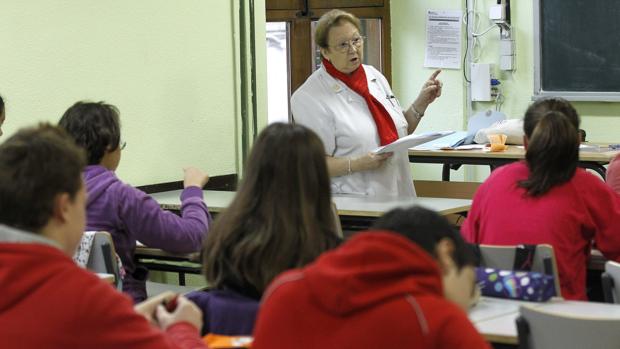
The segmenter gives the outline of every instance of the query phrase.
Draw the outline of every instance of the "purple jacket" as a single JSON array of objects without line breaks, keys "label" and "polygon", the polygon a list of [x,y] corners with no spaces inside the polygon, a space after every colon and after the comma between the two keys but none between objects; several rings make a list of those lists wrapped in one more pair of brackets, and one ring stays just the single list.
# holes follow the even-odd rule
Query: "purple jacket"
[{"label": "purple jacket", "polygon": [[201,333],[203,336],[210,333],[231,336],[252,335],[255,321],[259,308],[259,300],[249,298],[231,290],[215,290],[195,291],[185,295],[203,311],[203,327]]},{"label": "purple jacket", "polygon": [[202,241],[208,231],[210,218],[201,188],[191,187],[184,189],[181,195],[181,218],[171,212],[162,210],[157,202],[145,193],[120,181],[113,172],[99,165],[90,165],[83,170],[88,194],[87,203],[87,231],[107,231],[112,235],[116,251],[120,258],[127,273],[123,281],[123,291],[129,294],[136,303],[146,298],[146,270],[140,267],[136,268],[133,258],[137,239],[148,246],[175,253],[188,253],[198,251],[202,248]]}]

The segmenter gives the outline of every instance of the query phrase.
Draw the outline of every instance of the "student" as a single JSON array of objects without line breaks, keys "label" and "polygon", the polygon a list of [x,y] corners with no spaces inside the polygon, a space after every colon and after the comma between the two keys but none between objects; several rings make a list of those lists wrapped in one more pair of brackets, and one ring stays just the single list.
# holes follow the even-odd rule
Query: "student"
[{"label": "student", "polygon": [[1,95],[0,98],[0,136],[2,136],[3,135],[2,126],[6,118],[4,101]]},{"label": "student", "polygon": [[610,163],[607,168],[606,175],[606,182],[615,192],[620,194],[620,153],[614,157],[614,158]]},{"label": "student", "polygon": [[489,348],[484,340],[468,319],[465,310],[470,303],[475,287],[474,259],[472,254],[460,236],[445,219],[433,212],[419,206],[407,209],[394,209],[378,220],[371,231],[357,234],[337,249],[326,253],[304,268],[286,272],[276,278],[264,295],[254,334],[253,349],[274,348]]},{"label": "student", "polygon": [[471,210],[461,229],[464,237],[468,242],[494,245],[549,244],[553,246],[557,261],[562,297],[571,300],[586,300],[586,268],[593,242],[606,258],[620,261],[620,197],[595,176],[578,167],[579,151],[579,116],[573,107],[563,99],[553,98],[536,101],[527,110],[524,119],[524,142],[526,149],[526,160],[499,167],[480,187],[474,197]]},{"label": "student", "polygon": [[84,175],[88,192],[86,229],[90,231],[108,231],[112,235],[116,250],[127,273],[122,281],[123,291],[127,293],[137,302],[146,299],[146,287],[147,269],[136,265],[133,258],[137,240],[150,247],[159,248],[175,253],[188,253],[198,251],[207,232],[209,224],[209,214],[203,199],[202,188],[208,180],[208,175],[198,169],[190,168],[185,169],[184,189],[181,195],[181,218],[171,212],[162,210],[157,202],[145,193],[122,182],[115,175],[125,143],[121,141],[119,114],[117,107],[101,102],[77,102],[65,112],[59,123],[75,140],[77,144],[86,150],[88,166],[85,168]]},{"label": "student", "polygon": [[[140,307],[142,315],[135,312],[130,301],[92,273],[78,267],[71,258],[84,230],[86,193],[81,173],[85,163],[83,153],[63,130],[49,125],[21,130],[0,145],[0,262],[0,284],[3,288],[0,303],[0,335],[2,347],[9,348],[198,348],[204,347],[198,333],[201,323],[201,312],[184,297],[180,297],[176,309],[170,314],[161,305],[156,308],[152,305]],[[145,318],[151,319],[151,325]]]},{"label": "student", "polygon": [[315,133],[300,125],[274,123],[263,130],[258,137],[248,158],[243,179],[234,199],[225,212],[218,216],[210,233],[205,242],[204,261],[207,283],[214,289],[192,293],[187,296],[202,308],[204,316],[203,334],[212,333],[220,335],[251,335],[259,301],[266,287],[276,275],[287,269],[304,266],[323,252],[336,246],[339,242],[336,232],[335,219],[331,209],[330,185],[321,141]]}]

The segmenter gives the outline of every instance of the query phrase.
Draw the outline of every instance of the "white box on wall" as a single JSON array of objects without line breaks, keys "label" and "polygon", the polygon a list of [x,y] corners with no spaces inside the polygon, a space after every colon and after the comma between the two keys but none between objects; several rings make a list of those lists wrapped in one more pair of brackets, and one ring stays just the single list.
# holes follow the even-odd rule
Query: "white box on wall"
[{"label": "white box on wall", "polygon": [[492,101],[491,94],[491,84],[490,86],[491,78],[491,70],[492,64],[484,63],[472,63],[471,68],[471,95],[472,101]]}]

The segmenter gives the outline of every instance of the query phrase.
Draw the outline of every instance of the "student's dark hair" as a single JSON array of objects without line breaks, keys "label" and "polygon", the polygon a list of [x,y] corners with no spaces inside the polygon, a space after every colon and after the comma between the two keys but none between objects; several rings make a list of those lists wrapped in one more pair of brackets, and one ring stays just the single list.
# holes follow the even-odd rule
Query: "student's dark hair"
[{"label": "student's dark hair", "polygon": [[41,124],[37,127],[22,129],[5,141],[0,147],[0,223],[26,231],[37,233],[46,225],[52,216],[56,197],[60,194],[67,193],[73,199],[82,186],[82,179],[81,174],[85,164],[84,151],[77,146],[66,132],[58,127],[47,124]]},{"label": "student's dark hair", "polygon": [[76,144],[86,149],[87,161],[88,165],[95,165],[100,163],[106,151],[112,151],[118,148],[120,141],[120,130],[119,111],[115,106],[101,102],[89,102],[81,101],[76,103],[67,110],[59,121],[59,126],[65,129],[75,140]]},{"label": "student's dark hair", "polygon": [[2,114],[4,112],[5,108],[4,101],[1,95],[0,97],[0,114]]},{"label": "student's dark hair", "polygon": [[339,239],[336,234],[334,216],[331,209],[330,180],[328,175],[323,144],[315,133],[300,125],[273,123],[261,132],[255,142],[246,164],[243,178],[233,201],[226,210],[217,217],[204,245],[205,276],[208,283],[218,289],[231,289],[250,297],[259,298],[275,276],[288,269],[303,266],[312,261],[323,252],[337,246]]},{"label": "student's dark hair", "polygon": [[524,119],[524,132],[528,139],[528,145],[526,153],[526,160],[530,173],[527,179],[519,182],[518,185],[526,190],[528,195],[535,197],[543,195],[555,186],[569,181],[574,174],[578,164],[579,154],[579,126],[580,120],[576,111],[568,101],[558,98],[539,100],[531,105],[526,112]]},{"label": "student's dark hair", "polygon": [[475,257],[471,249],[459,233],[446,219],[435,212],[418,206],[414,206],[409,208],[400,208],[394,209],[386,213],[373,224],[371,230],[385,230],[394,232],[407,238],[419,246],[434,257],[437,258],[436,251],[436,246],[441,240],[446,238],[452,241],[455,247],[452,256],[458,269],[462,269],[465,266],[475,266],[476,262]]}]

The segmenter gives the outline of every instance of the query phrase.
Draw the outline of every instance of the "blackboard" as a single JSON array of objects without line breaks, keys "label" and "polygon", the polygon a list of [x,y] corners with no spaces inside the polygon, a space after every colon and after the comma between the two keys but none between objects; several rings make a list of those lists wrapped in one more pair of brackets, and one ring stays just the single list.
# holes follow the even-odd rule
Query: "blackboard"
[{"label": "blackboard", "polygon": [[535,41],[535,96],[560,96],[573,100],[596,101],[620,101],[620,1],[598,0],[534,0]]}]

